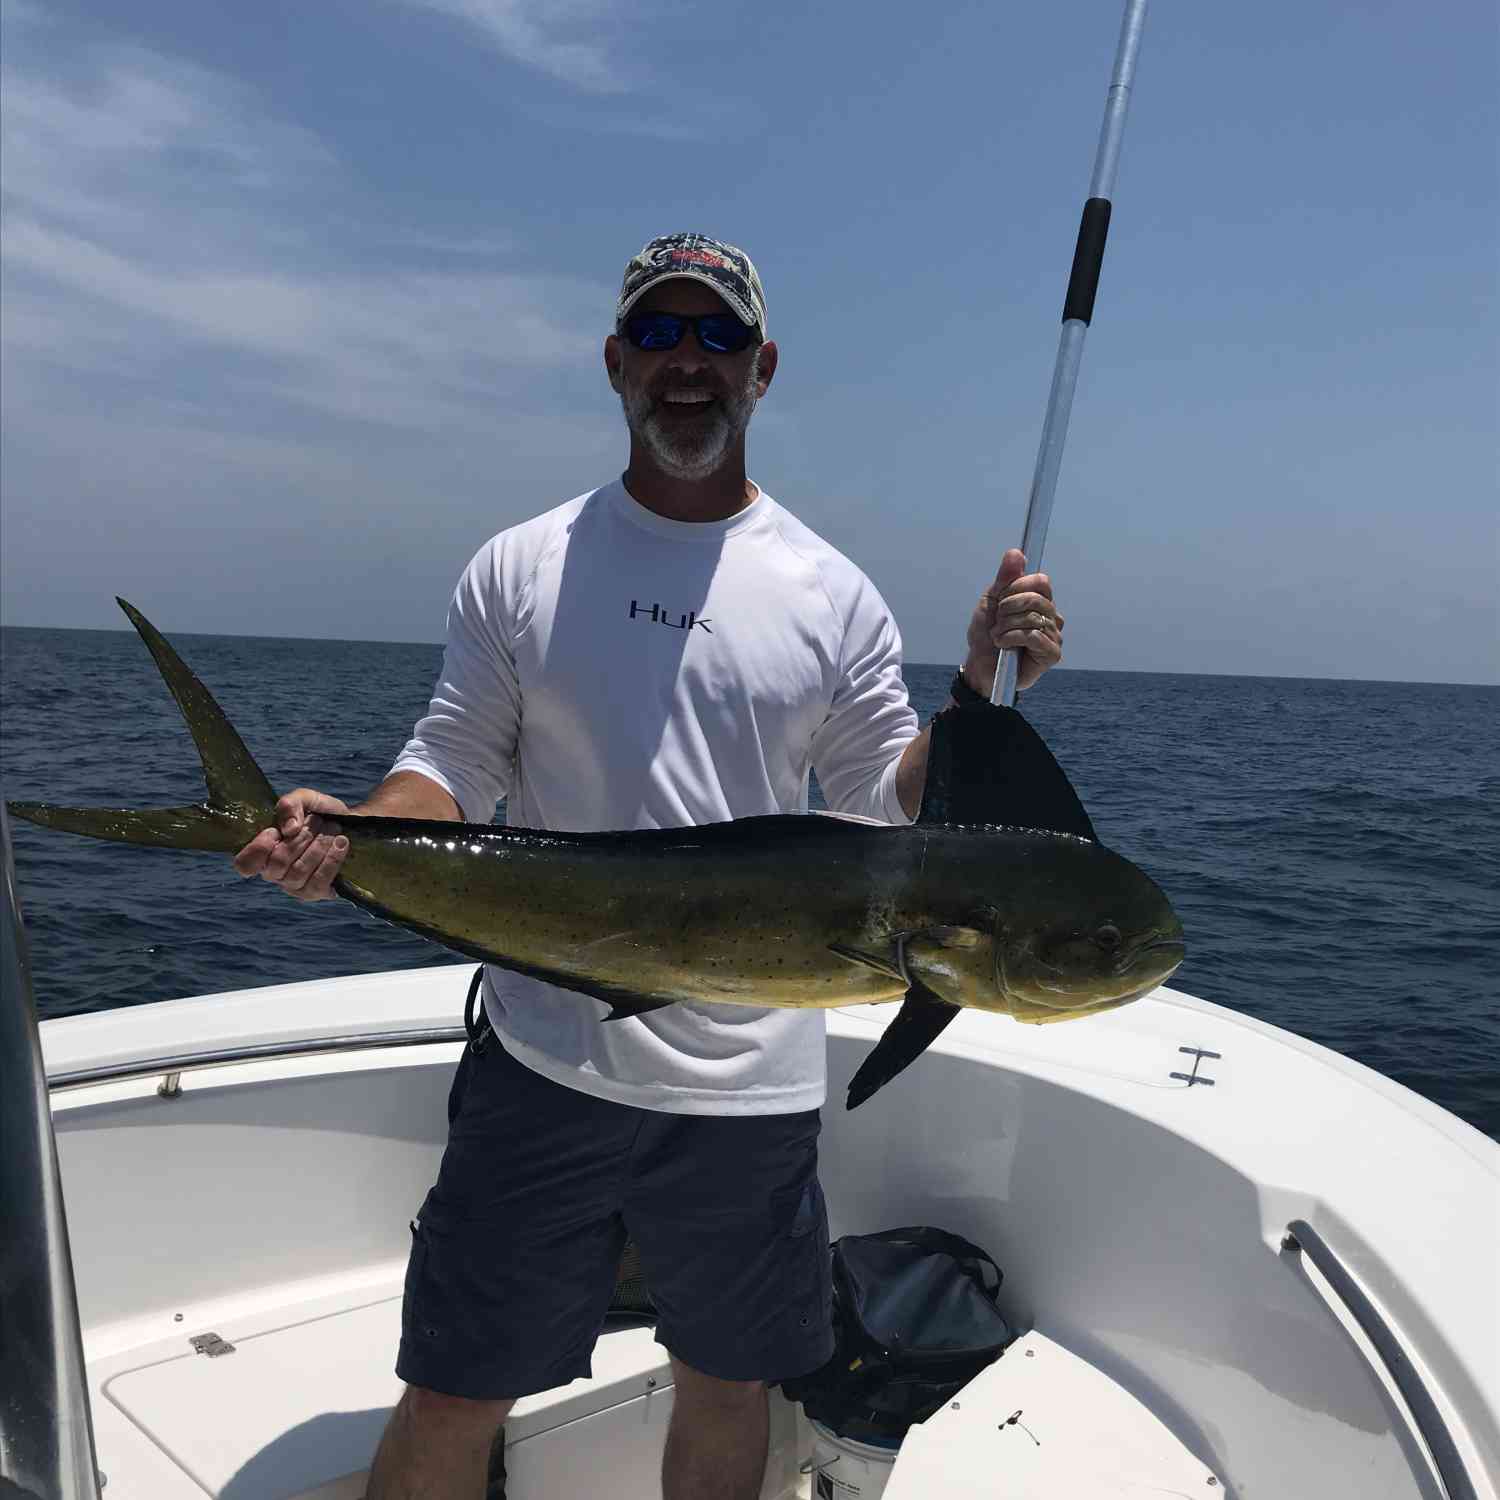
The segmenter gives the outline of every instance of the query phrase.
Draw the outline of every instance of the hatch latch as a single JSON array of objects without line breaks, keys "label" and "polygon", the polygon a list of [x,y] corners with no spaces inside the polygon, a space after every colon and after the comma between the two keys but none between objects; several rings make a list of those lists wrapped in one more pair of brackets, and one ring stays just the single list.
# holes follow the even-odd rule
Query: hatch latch
[{"label": "hatch latch", "polygon": [[193,1336],[189,1340],[196,1353],[215,1358],[235,1352],[236,1346],[222,1338],[215,1331]]}]

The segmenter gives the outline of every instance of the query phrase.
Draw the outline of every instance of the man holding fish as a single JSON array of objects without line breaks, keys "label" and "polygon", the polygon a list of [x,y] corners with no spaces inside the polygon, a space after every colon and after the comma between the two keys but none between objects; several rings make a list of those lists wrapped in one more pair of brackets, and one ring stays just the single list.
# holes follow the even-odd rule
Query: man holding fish
[{"label": "man holding fish", "polygon": [[[745,432],[778,367],[760,280],[742,250],[698,234],[653,239],[628,265],[603,361],[631,434],[623,477],[493,538],[468,565],[451,603],[444,665],[427,714],[384,782],[357,807],[305,787],[281,797],[269,826],[235,856],[236,868],[305,901],[329,899],[350,847],[336,820],[364,815],[487,823],[504,797],[510,824],[575,831],[683,827],[806,809],[810,767],[836,810],[910,823],[921,804],[930,741],[906,700],[897,627],[868,579],[747,478]],[[516,1398],[586,1375],[627,1230],[640,1248],[674,1370],[675,1400],[663,1471],[664,1500],[756,1500],[767,1450],[766,1383],[815,1369],[830,1353],[826,1214],[817,1178],[818,1111],[824,1096],[824,1023],[817,1009],[677,1004],[604,1019],[600,1001],[494,965],[484,976],[484,1027],[462,1061],[450,1103],[451,1135],[438,1180],[415,1221],[397,1373],[408,1383],[373,1462],[368,1500],[479,1500],[492,1439]],[[988,697],[1001,647],[1018,650],[1023,689],[1061,658],[1062,625],[1048,583],[1012,549],[971,615],[960,692]]]}]

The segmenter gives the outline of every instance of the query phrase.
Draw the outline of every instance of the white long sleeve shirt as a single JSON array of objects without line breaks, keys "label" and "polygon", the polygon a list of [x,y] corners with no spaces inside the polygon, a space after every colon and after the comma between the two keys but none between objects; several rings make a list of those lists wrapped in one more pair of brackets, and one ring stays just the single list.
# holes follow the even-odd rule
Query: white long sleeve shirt
[{"label": "white long sleeve shirt", "polygon": [[[807,809],[810,767],[834,809],[905,824],[894,783],[900,754],[919,729],[902,681],[900,637],[883,599],[861,571],[764,493],[726,521],[679,523],[643,508],[618,480],[497,535],[469,563],[452,600],[442,672],[428,710],[392,769],[421,772],[449,791],[469,822],[488,823],[502,797],[512,825],[574,832],[682,826]],[[667,1112],[715,1114],[782,1113],[819,1107],[825,1095],[824,1017],[820,1011],[684,1003],[605,1024],[600,1001],[491,966],[484,985],[487,1015],[510,1053],[542,1075],[596,1096]]]}]

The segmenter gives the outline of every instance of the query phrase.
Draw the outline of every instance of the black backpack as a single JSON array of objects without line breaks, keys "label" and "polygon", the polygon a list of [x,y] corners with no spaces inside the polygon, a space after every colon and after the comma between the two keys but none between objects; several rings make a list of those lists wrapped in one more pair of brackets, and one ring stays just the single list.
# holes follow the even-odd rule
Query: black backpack
[{"label": "black backpack", "polygon": [[862,1441],[900,1439],[910,1425],[924,1421],[1000,1354],[1015,1336],[995,1305],[1002,1274],[989,1254],[962,1237],[932,1227],[914,1226],[860,1236],[845,1236],[832,1245],[835,1353],[819,1370],[781,1383],[785,1395],[802,1403],[809,1417],[842,1436]]}]

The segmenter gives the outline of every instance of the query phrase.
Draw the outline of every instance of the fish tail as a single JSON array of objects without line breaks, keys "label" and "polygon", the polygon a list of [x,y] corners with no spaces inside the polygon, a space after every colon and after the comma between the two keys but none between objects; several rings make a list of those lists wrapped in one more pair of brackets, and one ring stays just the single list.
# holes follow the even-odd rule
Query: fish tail
[{"label": "fish tail", "polygon": [[6,802],[10,815],[45,827],[111,841],[161,848],[235,853],[272,819],[269,808],[263,820],[245,820],[205,806],[147,809],[75,808],[28,802]]},{"label": "fish tail", "polygon": [[109,840],[174,849],[234,852],[274,819],[275,791],[216,701],[161,634],[127,601],[116,599],[147,646],[180,709],[198,749],[209,794],[205,805],[147,810],[58,807],[41,803],[6,803],[13,816],[44,826]]}]

